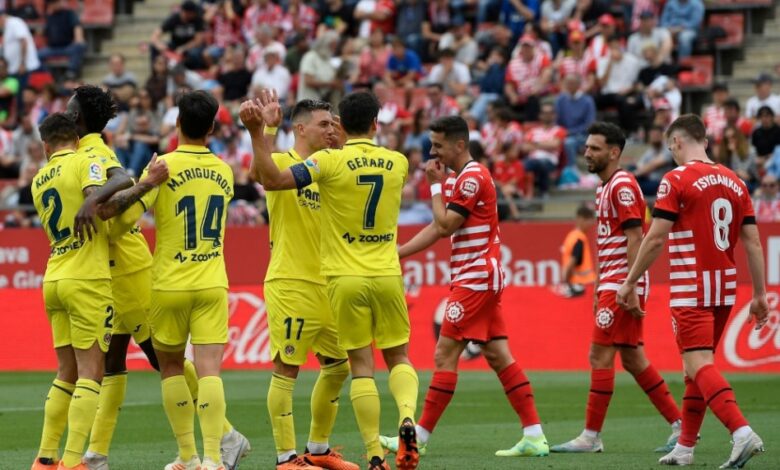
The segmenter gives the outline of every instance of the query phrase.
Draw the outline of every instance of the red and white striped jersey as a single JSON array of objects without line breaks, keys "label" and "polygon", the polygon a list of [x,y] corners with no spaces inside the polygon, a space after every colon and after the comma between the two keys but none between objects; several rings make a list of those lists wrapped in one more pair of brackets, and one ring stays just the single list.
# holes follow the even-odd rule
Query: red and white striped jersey
[{"label": "red and white striped jersey", "polygon": [[[598,291],[617,291],[626,279],[629,270],[627,253],[628,247],[625,229],[641,226],[643,234],[646,230],[645,218],[646,206],[640,187],[632,174],[623,170],[619,170],[597,188],[596,199],[598,232],[597,239],[599,274]],[[645,272],[637,284],[637,294],[646,297],[648,292],[648,276]]]},{"label": "red and white striped jersey", "polygon": [[445,182],[443,189],[443,198],[448,210],[453,210],[464,216],[465,220],[459,229],[455,231],[451,237],[452,247],[450,264],[451,276],[451,286],[466,288],[477,291],[499,291],[503,289],[504,282],[501,262],[496,190],[489,170],[484,166],[472,160],[458,173],[451,173]]},{"label": "red and white striped jersey", "polygon": [[535,126],[526,133],[525,138],[526,142],[535,144],[557,140],[561,143],[556,151],[551,151],[540,149],[534,150],[528,153],[528,158],[533,159],[545,159],[549,160],[557,166],[559,157],[563,149],[563,145],[567,132],[565,128],[553,124],[549,128],[543,125]]},{"label": "red and white striped jersey", "polygon": [[755,214],[748,190],[740,178],[728,168],[718,164],[694,161],[668,172],[660,182],[653,217],[674,221],[669,237],[671,307],[712,307],[733,305],[736,297],[736,267],[734,259],[734,246],[738,240],[742,224],[755,224]]}]

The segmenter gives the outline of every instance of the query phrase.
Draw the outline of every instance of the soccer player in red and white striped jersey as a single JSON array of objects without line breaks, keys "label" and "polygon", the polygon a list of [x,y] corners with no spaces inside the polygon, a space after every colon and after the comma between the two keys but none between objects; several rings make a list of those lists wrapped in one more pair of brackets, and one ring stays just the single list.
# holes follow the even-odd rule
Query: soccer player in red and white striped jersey
[{"label": "soccer player in red and white striped jersey", "polygon": [[751,200],[746,186],[734,172],[711,161],[706,154],[706,129],[701,119],[694,115],[684,115],[673,122],[666,133],[667,141],[676,163],[680,166],[666,174],[659,187],[652,225],[637,255],[636,260],[618,294],[618,303],[639,315],[643,315],[635,291],[638,279],[659,255],[668,237],[670,258],[670,304],[675,337],[684,362],[686,387],[683,402],[682,435],[674,449],[659,461],[664,465],[688,465],[693,463],[693,451],[707,406],[732,434],[734,444],[729,460],[720,468],[740,468],[754,455],[763,451],[763,442],[751,428],[738,407],[733,390],[714,365],[713,356],[736,298],[736,268],[733,249],[739,238],[744,243],[753,284],[753,299],[750,305],[750,312],[760,328],[767,322],[768,309],[764,273],[764,259]]},{"label": "soccer player in red and white striped jersey", "polygon": [[[503,317],[501,302],[504,279],[501,263],[496,190],[488,168],[472,159],[468,151],[469,132],[466,121],[461,116],[438,118],[430,127],[433,159],[428,162],[425,172],[431,186],[434,221],[399,249],[399,257],[405,257],[426,249],[443,237],[451,237],[451,290],[435,354],[435,369],[417,428],[418,443],[422,454],[431,434],[454,394],[458,376],[457,371],[459,357],[469,341],[480,344],[486,360],[499,377],[509,401],[522,422],[524,437],[512,449],[499,451],[495,455],[510,457],[548,455],[549,450],[536,409],[530,382],[511,354],[508,344],[508,333]],[[383,445],[393,452],[397,446],[395,439],[382,438]],[[456,171],[447,175],[445,166]]]},{"label": "soccer player in red and white striped jersey", "polygon": [[[615,356],[619,353],[623,367],[632,375],[656,408],[672,427],[672,434],[660,451],[671,450],[679,437],[681,414],[664,380],[645,356],[642,337],[643,321],[617,306],[615,293],[622,283],[636,257],[645,229],[644,222],[646,207],[641,190],[634,176],[619,167],[621,154],[625,144],[625,135],[619,127],[609,123],[596,122],[588,130],[589,135],[585,145],[585,156],[589,171],[598,175],[602,182],[597,191],[597,239],[599,275],[594,303],[594,325],[589,357],[592,369],[590,390],[586,412],[585,429],[577,438],[551,448],[552,452],[602,452],[604,448],[600,435],[614,388],[615,372],[614,368]],[[636,286],[636,293],[640,295],[643,306],[648,292],[647,274],[643,272]]]}]

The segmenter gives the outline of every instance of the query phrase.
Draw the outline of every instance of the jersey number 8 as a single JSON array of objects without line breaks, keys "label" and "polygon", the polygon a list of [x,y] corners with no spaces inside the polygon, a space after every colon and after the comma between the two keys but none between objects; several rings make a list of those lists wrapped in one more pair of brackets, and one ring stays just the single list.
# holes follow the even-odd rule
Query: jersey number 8
[{"label": "jersey number 8", "polygon": [[728,250],[730,246],[729,233],[730,235],[730,225],[733,219],[733,210],[730,201],[724,198],[719,198],[713,201],[711,208],[712,217],[714,225],[713,228],[714,241],[717,248],[722,251]]}]

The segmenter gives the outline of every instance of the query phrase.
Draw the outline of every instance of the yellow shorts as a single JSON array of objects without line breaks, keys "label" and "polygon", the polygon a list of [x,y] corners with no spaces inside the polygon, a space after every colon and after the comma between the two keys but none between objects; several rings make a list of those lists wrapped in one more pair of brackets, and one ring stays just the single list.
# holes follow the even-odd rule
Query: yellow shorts
[{"label": "yellow shorts", "polygon": [[228,337],[228,293],[226,288],[213,288],[191,291],[169,291],[151,290],[151,309],[150,320],[151,334],[154,348],[162,351],[171,352],[181,351],[185,348],[188,337],[193,345],[218,344],[226,344]]},{"label": "yellow shorts", "polygon": [[149,314],[151,302],[151,267],[132,273],[126,274],[112,278],[111,285],[116,313],[116,317],[114,322],[113,335],[132,335],[137,345],[150,338],[149,319]]},{"label": "yellow shorts", "polygon": [[43,290],[45,309],[51,324],[55,348],[70,346],[77,349],[89,349],[96,341],[103,352],[107,351],[111,340],[112,324],[114,317],[114,310],[109,279],[83,280],[62,279],[43,283]]},{"label": "yellow shorts", "polygon": [[267,309],[271,344],[271,357],[275,358],[278,354],[284,364],[299,366],[306,362],[308,351],[330,358],[347,359],[346,351],[338,346],[338,336],[335,322],[324,286],[302,280],[281,279],[265,282],[264,292]]},{"label": "yellow shorts", "polygon": [[353,350],[368,346],[374,341],[378,349],[386,349],[408,343],[410,334],[410,327],[402,277],[398,276],[364,277],[358,276],[339,276],[329,278],[327,286],[328,295],[336,320],[340,346],[346,350]]}]

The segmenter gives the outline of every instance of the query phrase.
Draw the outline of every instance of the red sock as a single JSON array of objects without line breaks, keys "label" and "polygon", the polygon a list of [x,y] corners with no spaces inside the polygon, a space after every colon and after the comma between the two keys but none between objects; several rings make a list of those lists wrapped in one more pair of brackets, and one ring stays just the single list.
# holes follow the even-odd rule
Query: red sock
[{"label": "red sock", "polygon": [[608,369],[593,369],[591,375],[591,388],[589,393],[586,411],[586,418],[585,429],[597,432],[601,432],[608,408],[614,389],[614,383],[615,373],[613,367]]},{"label": "red sock", "polygon": [[497,374],[503,386],[504,390],[511,405],[521,420],[523,427],[526,427],[541,423],[535,405],[532,388],[528,379],[517,363],[513,363]]},{"label": "red sock", "polygon": [[715,415],[731,433],[743,426],[749,425],[747,421],[742,414],[736,402],[735,395],[729,384],[726,380],[719,372],[712,363],[701,368],[696,375],[695,380],[696,384],[701,391],[708,407],[712,410]]},{"label": "red sock", "polygon": [[665,381],[653,366],[649,365],[646,369],[636,376],[635,379],[638,384],[648,396],[651,401],[658,411],[662,414],[669,424],[681,419],[681,414],[673,398]]},{"label": "red sock", "polygon": [[682,407],[682,424],[681,435],[678,441],[681,445],[688,447],[693,447],[697,444],[698,437],[704,418],[706,411],[706,405],[701,392],[696,384],[693,380],[686,376],[685,381],[686,386],[683,398]]},{"label": "red sock", "polygon": [[431,383],[427,392],[421,418],[419,419],[418,424],[427,431],[433,432],[437,423],[453,397],[455,391],[458,378],[457,372],[445,371],[435,371],[432,377]]}]

